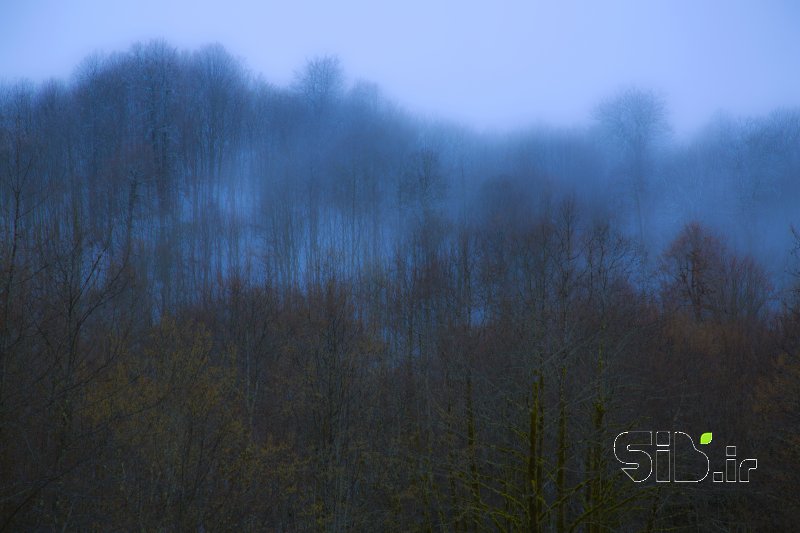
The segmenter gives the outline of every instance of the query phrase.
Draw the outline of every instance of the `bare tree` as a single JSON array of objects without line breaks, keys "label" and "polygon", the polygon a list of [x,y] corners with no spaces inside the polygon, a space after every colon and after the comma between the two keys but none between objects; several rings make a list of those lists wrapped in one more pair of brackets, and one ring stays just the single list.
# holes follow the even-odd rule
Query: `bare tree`
[{"label": "bare tree", "polygon": [[304,99],[314,115],[318,117],[327,112],[334,103],[341,97],[344,84],[344,78],[339,58],[332,56],[322,56],[309,61],[303,70],[297,73],[295,83],[297,91]]},{"label": "bare tree", "polygon": [[631,180],[640,242],[644,242],[643,199],[646,191],[648,175],[652,169],[653,148],[669,130],[665,100],[652,91],[629,87],[615,96],[600,103],[596,108],[594,114],[604,135],[619,149],[627,167]]}]

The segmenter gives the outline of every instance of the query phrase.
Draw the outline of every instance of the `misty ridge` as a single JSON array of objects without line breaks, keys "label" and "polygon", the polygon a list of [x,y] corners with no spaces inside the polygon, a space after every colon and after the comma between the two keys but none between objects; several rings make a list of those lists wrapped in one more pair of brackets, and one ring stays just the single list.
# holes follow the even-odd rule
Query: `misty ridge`
[{"label": "misty ridge", "polygon": [[34,136],[56,157],[76,137],[87,152],[55,163],[26,185],[47,196],[82,195],[61,201],[72,202],[100,241],[111,236],[115,203],[121,206],[118,215],[130,217],[130,239],[145,245],[155,226],[214,227],[202,245],[193,234],[183,239],[172,260],[205,263],[204,281],[193,279],[191,285],[161,282],[172,287],[159,303],[167,308],[194,293],[214,274],[233,274],[252,281],[267,275],[279,283],[295,284],[298,276],[317,275],[327,257],[345,276],[389,258],[398,243],[425,227],[435,249],[446,242],[445,234],[460,225],[477,227],[498,216],[510,226],[528,224],[567,200],[577,203],[585,225],[605,220],[633,241],[651,265],[686,224],[698,222],[741,254],[753,255],[784,289],[791,269],[792,225],[800,223],[800,109],[778,109],[762,118],[719,115],[700,130],[679,139],[672,134],[668,101],[653,88],[623,86],[617,94],[599,95],[591,127],[582,129],[544,125],[507,133],[480,133],[444,120],[420,119],[383,98],[380,87],[365,81],[348,82],[336,56],[315,57],[298,70],[290,87],[272,86],[217,44],[192,52],[180,52],[162,40],[133,46],[129,52],[87,57],[67,83],[56,79],[35,87],[26,82],[7,83],[4,89],[6,131]]},{"label": "misty ridge", "polygon": [[[4,82],[0,92],[0,530],[78,529],[333,531],[643,531],[790,527],[800,516],[793,490],[800,478],[797,430],[800,420],[800,172],[800,107],[748,118],[719,114],[702,128],[680,137],[671,128],[669,101],[656,87],[623,86],[614,94],[600,94],[587,128],[542,124],[514,131],[483,132],[443,119],[422,118],[390,101],[371,81],[351,81],[336,56],[319,56],[299,66],[291,85],[275,86],[217,43],[186,52],[159,40],[84,59],[68,80]],[[610,445],[618,433],[633,426],[726,436],[710,443],[713,451],[733,443],[760,461],[748,487],[638,486],[622,475]]]}]

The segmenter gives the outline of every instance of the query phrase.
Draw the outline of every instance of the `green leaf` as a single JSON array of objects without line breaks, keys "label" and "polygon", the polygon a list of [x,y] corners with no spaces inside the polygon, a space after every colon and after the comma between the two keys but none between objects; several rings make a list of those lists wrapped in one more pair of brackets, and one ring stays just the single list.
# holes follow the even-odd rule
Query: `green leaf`
[{"label": "green leaf", "polygon": [[712,440],[713,436],[711,432],[705,432],[707,433],[703,433],[700,437],[700,444],[702,445],[709,444]]}]

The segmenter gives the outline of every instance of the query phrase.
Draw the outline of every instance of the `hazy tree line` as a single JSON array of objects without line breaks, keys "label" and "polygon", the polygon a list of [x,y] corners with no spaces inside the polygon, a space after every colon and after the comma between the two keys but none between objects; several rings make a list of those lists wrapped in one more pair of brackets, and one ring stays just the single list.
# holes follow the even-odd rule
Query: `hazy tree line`
[{"label": "hazy tree line", "polygon": [[[795,491],[800,479],[800,274],[791,222],[800,223],[800,110],[783,110],[755,119],[718,118],[686,141],[670,133],[667,103],[655,92],[631,88],[599,103],[589,129],[540,128],[506,135],[482,135],[454,125],[418,120],[386,100],[370,82],[348,83],[335,57],[308,61],[288,88],[275,86],[255,76],[218,44],[189,53],[155,41],[115,55],[88,57],[68,81],[5,84],[0,95],[0,530],[573,531],[788,528],[800,517]],[[726,443],[760,460],[750,485],[704,484],[694,487],[631,483],[612,455],[613,438],[625,429],[715,432],[709,453],[723,458]]]}]

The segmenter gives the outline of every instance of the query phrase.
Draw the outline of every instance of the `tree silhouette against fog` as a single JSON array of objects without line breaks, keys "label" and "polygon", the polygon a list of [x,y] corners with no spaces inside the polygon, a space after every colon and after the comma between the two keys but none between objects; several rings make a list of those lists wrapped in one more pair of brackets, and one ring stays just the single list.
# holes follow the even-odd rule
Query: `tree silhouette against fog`
[{"label": "tree silhouette against fog", "polygon": [[609,139],[621,155],[630,180],[631,190],[635,205],[639,242],[644,243],[645,234],[644,225],[643,202],[648,191],[648,180],[653,169],[653,159],[657,145],[670,130],[667,118],[667,110],[665,101],[653,91],[635,88],[629,88],[602,102],[596,108],[594,114],[604,135]]}]

